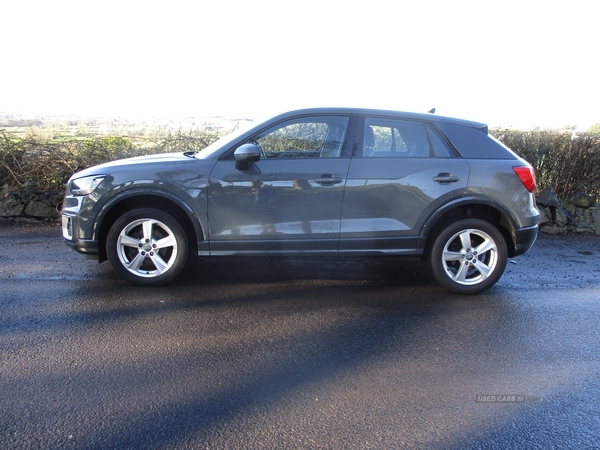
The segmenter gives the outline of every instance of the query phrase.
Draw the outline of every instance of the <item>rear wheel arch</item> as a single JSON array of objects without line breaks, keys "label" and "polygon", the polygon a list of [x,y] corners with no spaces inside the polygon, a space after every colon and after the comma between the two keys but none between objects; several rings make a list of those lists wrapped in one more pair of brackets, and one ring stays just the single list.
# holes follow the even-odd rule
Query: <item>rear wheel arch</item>
[{"label": "rear wheel arch", "polygon": [[507,244],[508,256],[512,257],[515,253],[516,247],[515,226],[508,214],[496,206],[482,203],[473,203],[469,202],[451,206],[434,217],[430,218],[425,225],[421,235],[422,243],[420,246],[425,257],[429,255],[432,246],[436,239],[443,230],[454,223],[461,220],[470,218],[479,219],[488,222],[497,228],[504,238]]},{"label": "rear wheel arch", "polygon": [[102,217],[97,226],[96,233],[96,237],[98,242],[99,256],[99,262],[107,261],[106,244],[108,235],[115,222],[122,216],[131,210],[143,208],[153,208],[161,210],[173,216],[181,225],[186,235],[190,252],[197,252],[198,248],[198,243],[204,240],[202,229],[197,220],[193,220],[190,216],[192,213],[170,198],[155,194],[138,194],[123,198],[113,203],[103,213]]}]

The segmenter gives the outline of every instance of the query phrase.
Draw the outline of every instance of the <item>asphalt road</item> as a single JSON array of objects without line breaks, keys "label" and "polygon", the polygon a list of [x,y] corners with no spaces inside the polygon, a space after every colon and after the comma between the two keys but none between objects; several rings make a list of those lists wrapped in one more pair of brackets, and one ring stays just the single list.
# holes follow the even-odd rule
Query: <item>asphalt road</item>
[{"label": "asphalt road", "polygon": [[193,260],[180,279],[168,287],[143,289],[130,286],[116,277],[108,265],[86,260],[65,247],[56,226],[0,225],[0,449],[60,448],[269,449],[305,448],[350,449],[429,448],[600,448],[600,237],[540,237],[533,250],[509,263],[505,275],[493,289],[479,296],[451,295],[434,284],[419,264],[364,262]]}]

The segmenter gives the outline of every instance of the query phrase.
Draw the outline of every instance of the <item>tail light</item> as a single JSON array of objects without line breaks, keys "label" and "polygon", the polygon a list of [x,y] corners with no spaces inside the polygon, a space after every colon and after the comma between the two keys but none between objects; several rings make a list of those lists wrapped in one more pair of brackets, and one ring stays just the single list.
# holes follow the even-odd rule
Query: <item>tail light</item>
[{"label": "tail light", "polygon": [[512,168],[525,187],[530,193],[534,193],[536,186],[536,182],[534,170],[531,166],[518,166]]}]

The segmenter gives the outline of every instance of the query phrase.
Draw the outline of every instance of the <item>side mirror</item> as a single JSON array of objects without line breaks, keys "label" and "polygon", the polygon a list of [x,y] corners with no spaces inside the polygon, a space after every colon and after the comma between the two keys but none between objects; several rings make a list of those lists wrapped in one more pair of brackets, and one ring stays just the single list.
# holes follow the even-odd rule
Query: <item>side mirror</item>
[{"label": "side mirror", "polygon": [[240,170],[247,170],[249,162],[255,162],[260,160],[261,154],[259,146],[253,143],[248,143],[242,145],[236,149],[234,153],[234,157],[236,162],[236,168]]}]

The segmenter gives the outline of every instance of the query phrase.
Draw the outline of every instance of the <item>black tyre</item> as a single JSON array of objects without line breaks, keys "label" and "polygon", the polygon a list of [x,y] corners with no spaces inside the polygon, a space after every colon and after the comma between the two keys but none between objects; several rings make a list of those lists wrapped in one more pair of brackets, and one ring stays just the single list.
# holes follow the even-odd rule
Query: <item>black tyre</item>
[{"label": "black tyre", "polygon": [[123,278],[132,283],[144,286],[158,286],[172,281],[182,270],[187,262],[188,254],[188,244],[186,235],[180,223],[171,215],[161,210],[150,208],[140,208],[126,213],[115,222],[109,232],[106,246],[108,258],[115,271]]},{"label": "black tyre", "polygon": [[507,248],[505,239],[498,229],[488,222],[477,219],[464,219],[450,225],[439,234],[433,244],[429,258],[429,264],[432,272],[438,282],[447,289],[453,292],[463,294],[477,294],[493,286],[499,279],[505,270],[507,259]]}]

